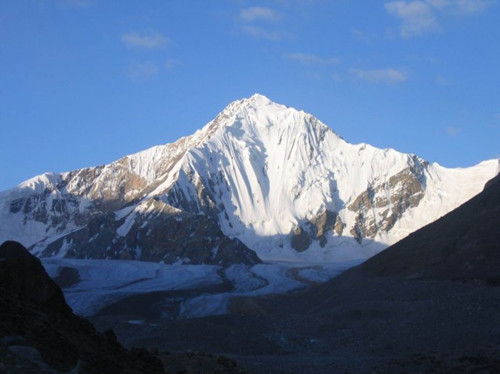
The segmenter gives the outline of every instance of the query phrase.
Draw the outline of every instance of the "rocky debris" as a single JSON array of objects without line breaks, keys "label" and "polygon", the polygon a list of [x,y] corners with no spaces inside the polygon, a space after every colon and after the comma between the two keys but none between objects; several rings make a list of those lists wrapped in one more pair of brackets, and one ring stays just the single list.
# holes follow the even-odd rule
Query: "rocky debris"
[{"label": "rocky debris", "polygon": [[429,354],[414,354],[407,359],[395,359],[383,364],[375,366],[372,370],[373,374],[407,373],[408,374],[433,373],[442,374],[468,373],[472,374],[476,373],[491,374],[496,374],[500,372],[500,355],[494,355],[497,357],[485,357],[481,355],[460,355],[456,356]]},{"label": "rocky debris", "polygon": [[23,337],[19,336],[5,336],[0,341],[0,373],[19,374],[58,374],[59,372],[50,368],[45,362],[41,356],[40,352],[35,348],[29,345]]},{"label": "rocky debris", "polygon": [[221,374],[243,374],[247,372],[234,361],[224,356],[216,355],[200,352],[187,352],[180,354],[162,354],[159,356],[165,368],[166,372],[171,373],[200,374],[214,373]]}]

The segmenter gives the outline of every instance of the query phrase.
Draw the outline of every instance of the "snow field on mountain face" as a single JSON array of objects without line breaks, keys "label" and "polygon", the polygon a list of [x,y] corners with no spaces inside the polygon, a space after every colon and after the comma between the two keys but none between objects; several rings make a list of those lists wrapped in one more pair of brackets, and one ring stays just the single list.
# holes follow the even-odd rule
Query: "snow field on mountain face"
[{"label": "snow field on mountain face", "polygon": [[192,318],[226,313],[231,298],[239,296],[255,296],[274,293],[279,294],[305,287],[312,282],[324,282],[347,268],[356,264],[356,262],[322,265],[314,264],[276,263],[262,264],[251,267],[243,265],[234,265],[225,269],[220,273],[221,267],[210,265],[167,265],[160,263],[118,260],[86,260],[46,258],[41,261],[50,276],[57,277],[64,266],[78,270],[80,280],[71,287],[63,289],[67,302],[76,314],[89,317],[104,308],[130,296],[160,291],[193,290],[219,285],[228,282],[235,288],[230,292],[205,294],[188,298],[181,302],[179,318]]}]

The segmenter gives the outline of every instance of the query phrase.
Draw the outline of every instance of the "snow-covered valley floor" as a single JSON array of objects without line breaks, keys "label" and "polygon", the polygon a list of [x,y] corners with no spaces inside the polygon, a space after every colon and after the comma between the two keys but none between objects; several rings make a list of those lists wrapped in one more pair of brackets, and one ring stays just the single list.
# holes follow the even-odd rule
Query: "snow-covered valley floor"
[{"label": "snow-covered valley floor", "polygon": [[[44,258],[42,263],[51,277],[57,279],[69,273],[73,274],[72,281],[63,290],[68,303],[76,314],[87,317],[95,314],[130,297],[153,293],[157,295],[156,307],[164,318],[191,318],[225,314],[231,298],[242,296],[258,296],[268,294],[279,294],[289,292],[328,280],[350,267],[357,265],[359,261],[323,264],[316,264],[289,262],[266,263],[253,266],[234,265],[227,268],[211,265],[174,265],[137,261],[113,260],[85,260],[50,258]],[[129,323],[139,323],[142,321],[132,320]]]}]

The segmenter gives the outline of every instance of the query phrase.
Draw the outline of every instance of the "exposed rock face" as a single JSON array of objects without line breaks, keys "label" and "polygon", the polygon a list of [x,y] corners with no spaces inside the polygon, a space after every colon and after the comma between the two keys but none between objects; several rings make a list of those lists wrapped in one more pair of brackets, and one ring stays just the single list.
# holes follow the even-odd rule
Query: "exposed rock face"
[{"label": "exposed rock face", "polygon": [[319,214],[311,220],[307,220],[303,225],[299,225],[292,233],[291,246],[296,250],[300,252],[308,249],[313,241],[317,241],[322,248],[327,244],[327,235],[334,233],[341,237],[343,231],[344,225],[338,213],[330,210],[325,210]]},{"label": "exposed rock face", "polygon": [[202,214],[192,214],[176,209],[160,200],[151,199],[142,206],[142,214],[138,214],[128,219],[116,220],[113,214],[96,215],[90,219],[86,226],[48,244],[42,252],[42,256],[50,256],[59,253],[62,247],[67,258],[120,259],[131,259],[158,262],[173,263],[179,262],[194,264],[210,263],[226,266],[234,263],[253,264],[260,263],[259,257],[236,238],[231,239],[224,235],[215,221]]},{"label": "exposed rock face", "polygon": [[425,177],[424,170],[427,165],[415,159],[411,167],[407,168],[389,178],[387,182],[378,183],[374,186],[370,186],[349,205],[348,209],[357,213],[354,227],[350,231],[354,238],[359,242],[364,238],[374,238],[376,234],[380,231],[386,232],[393,228],[395,224],[409,208],[417,208],[425,193]]},{"label": "exposed rock face", "polygon": [[334,231],[337,220],[339,218],[337,213],[329,210],[325,210],[314,219],[310,221],[314,228],[315,226],[315,233],[316,231],[315,239],[320,241],[319,243],[323,248],[326,244],[326,233],[329,231]]},{"label": "exposed rock face", "polygon": [[291,241],[291,246],[296,250],[300,252],[306,250],[310,245],[312,241],[310,234],[306,231],[300,226],[299,226],[294,230],[293,235]]},{"label": "exposed rock face", "polygon": [[[44,257],[57,255],[73,258],[117,259],[134,259],[151,261],[182,262],[195,264],[206,263],[228,265],[235,263],[253,264],[261,262],[257,255],[236,238],[230,238],[223,234],[215,218],[217,213],[211,194],[199,181],[195,183],[192,195],[186,195],[174,186],[170,191],[169,195],[179,208],[175,208],[156,196],[140,201],[140,197],[157,185],[158,181],[147,184],[143,179],[126,169],[127,157],[110,166],[85,169],[57,176],[48,175],[46,183],[34,185],[34,193],[10,201],[9,212],[15,214],[22,214],[23,223],[35,222],[46,226],[46,237],[30,247],[33,252]],[[230,248],[235,252],[228,256],[231,261],[221,257]],[[130,212],[118,217],[115,211],[120,208]],[[55,241],[52,235],[65,231],[67,235],[57,235]],[[112,168],[112,177],[105,171]],[[225,248],[225,251],[219,252],[219,248]]]},{"label": "exposed rock face", "polygon": [[[40,222],[49,226],[56,227],[61,230],[65,229],[68,222],[72,219],[76,221],[82,221],[86,218],[81,216],[75,211],[78,206],[78,201],[75,197],[67,196],[61,196],[56,189],[49,185],[44,190],[39,193],[34,193],[30,195],[16,199],[10,203],[10,214],[23,213],[24,222],[30,221]],[[55,194],[57,196],[51,196]]]}]

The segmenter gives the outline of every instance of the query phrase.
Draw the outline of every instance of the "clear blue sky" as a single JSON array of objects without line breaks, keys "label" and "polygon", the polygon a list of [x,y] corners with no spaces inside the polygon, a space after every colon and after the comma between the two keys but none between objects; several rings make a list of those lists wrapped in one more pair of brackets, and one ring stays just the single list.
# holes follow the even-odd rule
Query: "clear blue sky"
[{"label": "clear blue sky", "polygon": [[449,167],[469,166],[486,159],[500,157],[500,0],[424,0],[420,1],[314,0],[270,0],[266,1],[220,0],[167,1],[161,0],[1,0],[0,8],[0,190],[13,187],[24,180],[46,171],[60,172],[107,163],[151,146],[171,142],[202,127],[230,102],[259,92],[278,102],[311,112],[351,143],[366,142],[378,147],[391,147]]}]

